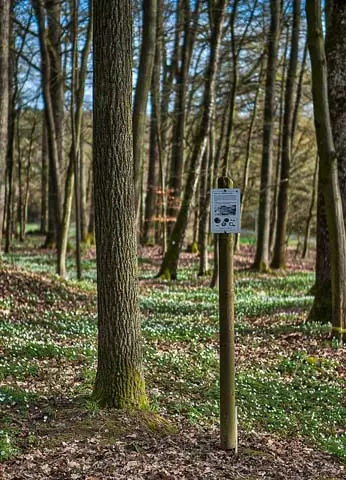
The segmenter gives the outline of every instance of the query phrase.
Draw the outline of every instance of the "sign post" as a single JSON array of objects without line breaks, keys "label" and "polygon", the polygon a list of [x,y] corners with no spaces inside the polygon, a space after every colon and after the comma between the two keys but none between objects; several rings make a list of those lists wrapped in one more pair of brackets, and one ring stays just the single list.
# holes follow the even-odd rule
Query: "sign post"
[{"label": "sign post", "polygon": [[219,315],[220,347],[220,438],[221,448],[225,450],[233,450],[236,454],[238,449],[237,440],[237,414],[235,390],[235,340],[234,325],[235,321],[234,312],[234,278],[233,255],[233,233],[240,233],[240,190],[232,188],[233,184],[229,177],[221,177],[218,181],[218,189],[213,189],[211,199],[211,233],[218,233],[219,263]]}]

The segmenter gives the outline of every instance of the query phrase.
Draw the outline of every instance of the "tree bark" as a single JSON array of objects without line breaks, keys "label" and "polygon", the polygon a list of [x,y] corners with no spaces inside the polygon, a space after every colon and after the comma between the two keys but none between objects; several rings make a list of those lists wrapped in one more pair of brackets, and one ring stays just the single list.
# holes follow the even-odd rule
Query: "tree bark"
[{"label": "tree bark", "polygon": [[48,170],[49,166],[48,152],[47,137],[46,127],[45,122],[43,117],[42,122],[41,149],[41,213],[40,232],[43,234],[47,234],[48,230],[48,178],[49,174]]},{"label": "tree bark", "polygon": [[274,118],[275,90],[275,85],[280,26],[281,0],[270,0],[271,14],[271,21],[268,39],[268,47],[267,73],[265,89],[264,123],[263,132],[263,146],[259,205],[257,245],[254,266],[258,271],[267,271],[269,267],[270,212],[271,205],[272,171],[272,157]]},{"label": "tree bark", "polygon": [[[32,0],[32,4],[37,18],[41,57],[41,77],[47,135],[49,158],[49,230],[55,227],[56,240],[56,244],[59,245],[61,221],[62,217],[62,195],[60,170],[61,166],[60,162],[62,153],[62,147],[60,143],[62,140],[60,123],[61,119],[59,102],[52,93],[57,86],[52,87],[53,73],[55,73],[55,82],[57,81],[56,62],[53,70],[51,55],[49,52],[49,47],[55,37],[51,31],[54,27],[51,25],[50,31],[53,38],[51,39],[46,28],[46,16],[44,8],[43,0]],[[60,98],[60,90],[57,89],[56,95]],[[57,257],[57,270],[59,273],[59,263]],[[58,6],[49,4],[50,7],[58,8]],[[52,12],[50,9],[50,17],[52,22]],[[55,17],[54,25],[58,21]],[[55,116],[59,117],[58,121]],[[52,234],[52,232],[47,233]]]},{"label": "tree bark", "polygon": [[278,200],[281,169],[281,162],[283,139],[283,128],[284,106],[287,65],[287,54],[289,46],[290,34],[290,29],[288,24],[286,27],[286,35],[285,42],[282,65],[282,69],[280,85],[279,112],[279,118],[278,133],[276,157],[275,173],[275,177],[271,201],[272,205],[270,229],[270,234],[269,249],[270,255],[273,251],[275,242],[278,216]]},{"label": "tree bark", "polygon": [[[256,120],[257,112],[259,101],[259,95],[261,90],[263,69],[263,63],[262,61],[259,75],[258,84],[255,96],[253,109],[252,113],[247,137],[243,175],[241,194],[240,217],[241,219],[246,204],[247,198],[247,194],[249,177],[251,160],[252,150],[252,142],[254,129]],[[235,234],[235,252],[239,251],[240,245],[240,233]]]},{"label": "tree bark", "polygon": [[184,164],[184,148],[185,144],[184,140],[186,120],[186,103],[188,88],[188,76],[195,40],[201,2],[200,0],[196,0],[195,10],[193,16],[190,10],[190,0],[183,0],[184,32],[184,36],[183,45],[181,51],[181,66],[176,73],[176,92],[174,110],[174,119],[172,141],[172,150],[169,179],[168,183],[169,195],[169,199],[167,207],[167,215],[172,220],[168,225],[168,232],[171,233],[173,228],[174,222],[180,207],[180,200],[182,184],[182,176]]},{"label": "tree bark", "polygon": [[316,202],[318,182],[318,165],[319,163],[318,156],[316,156],[315,164],[315,168],[313,177],[312,186],[311,201],[308,216],[306,224],[303,247],[302,254],[302,258],[304,259],[308,258],[309,252],[309,245],[311,225],[313,218],[314,211]]},{"label": "tree bark", "polygon": [[2,229],[4,213],[5,203],[4,199],[5,195],[5,174],[7,157],[8,135],[8,117],[9,95],[9,50],[10,16],[10,2],[7,0],[0,0],[0,253],[1,251]]},{"label": "tree bark", "polygon": [[214,6],[214,23],[211,28],[210,53],[208,69],[206,75],[206,81],[203,102],[203,114],[201,124],[195,140],[186,185],[184,191],[182,203],[179,212],[170,240],[168,248],[163,260],[158,276],[167,278],[176,279],[179,258],[183,243],[188,222],[192,200],[195,194],[202,160],[206,147],[211,126],[212,113],[214,108],[216,76],[218,65],[220,45],[227,1],[225,0],[218,0]]},{"label": "tree bark", "polygon": [[143,22],[143,31],[137,82],[135,93],[133,113],[133,141],[134,163],[134,172],[136,195],[136,204],[137,214],[139,214],[139,210],[141,199],[141,190],[142,166],[145,129],[147,114],[147,103],[151,82],[154,62],[156,35],[157,13],[157,0],[142,0]]},{"label": "tree bark", "polygon": [[[345,285],[346,273],[346,238],[344,217],[338,177],[338,159],[334,144],[328,96],[326,59],[322,26],[320,0],[312,0],[306,4],[306,9],[308,24],[308,41],[312,70],[312,87],[316,133],[320,163],[320,177],[325,205],[330,247],[331,271],[332,313],[332,332],[335,337],[342,341],[346,332],[346,291]],[[335,50],[338,59],[342,60],[342,54]],[[340,79],[336,76],[336,85],[341,84]],[[332,116],[337,115],[338,110],[334,110]],[[336,35],[335,41],[343,39]],[[335,27],[329,23],[328,28]]]},{"label": "tree bark", "polygon": [[134,172],[131,112],[132,94],[132,4],[131,0],[100,0],[94,4],[94,66],[93,161],[97,256],[98,300],[98,365],[93,397],[102,405],[115,408],[142,407],[147,404],[142,371],[142,353],[138,299],[137,257],[136,244]]},{"label": "tree bark", "polygon": [[286,268],[286,245],[289,192],[289,186],[290,168],[292,153],[292,136],[294,105],[294,98],[296,87],[296,80],[298,60],[300,22],[300,0],[294,0],[293,5],[293,23],[291,41],[291,49],[287,74],[285,100],[285,104],[283,124],[283,134],[281,159],[280,178],[278,200],[278,210],[276,234],[273,256],[271,267],[275,269]]},{"label": "tree bark", "polygon": [[211,178],[210,172],[212,171],[212,164],[213,160],[210,146],[208,141],[208,148],[206,149],[202,163],[201,172],[199,198],[199,216],[198,239],[199,261],[199,269],[198,276],[205,276],[209,272],[208,251],[208,223],[210,208],[210,200]]},{"label": "tree bark", "polygon": [[[154,246],[155,240],[155,232],[153,218],[155,214],[157,198],[159,174],[159,151],[157,137],[157,133],[158,131],[157,126],[156,109],[154,103],[154,95],[152,90],[151,99],[151,112],[150,135],[149,158],[146,193],[145,204],[144,223],[141,241],[142,245],[150,244]],[[153,84],[153,88],[155,88]]]}]

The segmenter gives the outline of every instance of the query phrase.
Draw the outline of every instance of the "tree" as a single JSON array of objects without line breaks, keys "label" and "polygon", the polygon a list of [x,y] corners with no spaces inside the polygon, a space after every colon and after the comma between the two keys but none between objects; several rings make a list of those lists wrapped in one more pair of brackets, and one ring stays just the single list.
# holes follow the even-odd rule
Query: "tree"
[{"label": "tree", "polygon": [[95,200],[95,228],[97,249],[98,329],[98,366],[94,391],[94,396],[102,405],[119,408],[143,406],[147,403],[142,372],[142,355],[138,295],[135,215],[135,200],[131,112],[132,78],[132,0],[100,0],[94,3],[94,107],[93,122],[94,126],[93,145],[94,196]]},{"label": "tree", "polygon": [[293,139],[292,135],[293,125],[294,103],[294,98],[296,83],[296,79],[298,60],[300,19],[300,0],[293,0],[293,20],[291,42],[291,49],[287,74],[283,123],[280,179],[278,197],[278,204],[276,238],[271,266],[274,268],[286,268],[286,242],[287,228],[288,206],[288,198],[290,169],[292,153],[292,143]]},{"label": "tree", "polygon": [[210,55],[206,75],[205,88],[203,100],[203,112],[201,122],[195,140],[182,202],[170,239],[169,245],[164,257],[158,276],[162,276],[166,278],[176,279],[179,258],[182,247],[189,218],[191,203],[196,191],[202,160],[206,149],[211,127],[211,123],[215,100],[215,91],[216,77],[218,65],[222,32],[227,2],[226,0],[218,0],[216,3],[212,2],[212,15],[210,43]]},{"label": "tree", "polygon": [[133,139],[134,161],[134,174],[136,190],[136,203],[137,215],[139,212],[139,207],[141,200],[141,180],[142,176],[141,172],[142,166],[144,140],[147,111],[146,113],[148,96],[151,84],[153,67],[154,63],[156,35],[157,15],[157,0],[143,0],[142,6],[143,16],[143,31],[140,58],[135,96],[134,100],[133,119]]},{"label": "tree", "polygon": [[268,36],[268,49],[267,72],[265,90],[264,122],[263,133],[263,144],[259,206],[258,225],[258,234],[255,261],[254,265],[257,270],[262,271],[267,271],[269,267],[269,242],[271,191],[272,173],[272,158],[273,136],[274,111],[275,93],[275,82],[277,66],[277,56],[279,40],[280,22],[281,0],[270,0],[271,16],[270,30]]},{"label": "tree", "polygon": [[[328,230],[330,251],[331,274],[332,312],[333,335],[342,340],[345,336],[346,318],[346,290],[345,286],[346,272],[346,237],[342,203],[338,175],[338,157],[333,138],[332,124],[333,112],[330,116],[328,93],[326,60],[321,15],[321,7],[320,0],[312,0],[306,4],[306,9],[308,25],[308,41],[312,70],[312,87],[316,135],[320,162],[319,167],[319,183],[322,190]],[[334,50],[335,57],[334,61],[342,61],[342,49]],[[334,119],[341,117],[337,114],[342,110],[337,109],[334,113]],[[337,86],[340,81],[336,74],[335,78]],[[343,37],[343,29],[340,29],[341,36],[339,42]]]},{"label": "tree", "polygon": [[[170,172],[168,181],[169,195],[169,200],[167,208],[168,218],[175,219],[179,210],[182,184],[182,177],[184,162],[185,143],[184,138],[186,134],[186,120],[187,114],[186,109],[188,89],[188,82],[189,70],[194,47],[195,40],[198,23],[201,0],[196,0],[193,15],[190,9],[190,0],[183,0],[182,11],[184,30],[184,34],[180,61],[181,65],[176,72],[176,92],[174,110],[174,117],[172,141],[172,152],[170,166]],[[171,234],[174,223],[170,221],[169,228]]]},{"label": "tree", "polygon": [[0,0],[0,245],[1,245],[4,204],[4,185],[6,162],[6,158],[8,138],[8,125],[9,83],[8,73],[9,67],[9,36],[10,14],[10,2],[7,0]]},{"label": "tree", "polygon": [[[47,240],[51,241],[53,233],[51,229],[55,227],[55,237],[59,245],[62,212],[62,198],[61,175],[62,147],[63,113],[62,113],[64,102],[61,81],[60,55],[58,54],[60,46],[60,7],[56,1],[48,3],[48,16],[46,13],[43,0],[31,0],[37,19],[41,58],[41,78],[47,138],[49,162],[49,231],[47,236]],[[57,265],[57,270],[60,271],[60,265],[58,260]],[[55,56],[52,52],[53,46],[55,50]],[[48,22],[48,30],[46,27],[46,22]]]}]

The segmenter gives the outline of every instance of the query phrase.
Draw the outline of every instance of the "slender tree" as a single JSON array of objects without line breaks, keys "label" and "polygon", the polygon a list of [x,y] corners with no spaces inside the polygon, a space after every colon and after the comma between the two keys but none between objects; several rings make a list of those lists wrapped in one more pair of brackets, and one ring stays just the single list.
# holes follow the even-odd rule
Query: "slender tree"
[{"label": "slender tree", "polygon": [[284,115],[283,121],[282,144],[281,162],[278,201],[278,212],[275,244],[271,266],[274,268],[286,268],[286,237],[287,233],[288,201],[290,169],[292,153],[292,135],[294,107],[294,99],[296,87],[296,80],[298,61],[300,22],[300,0],[293,0],[293,22],[291,40],[291,48],[287,73]]},{"label": "slender tree", "polygon": [[309,248],[310,234],[312,221],[314,217],[314,213],[317,195],[318,177],[318,166],[319,162],[318,160],[318,156],[316,156],[314,173],[313,178],[312,185],[311,200],[308,215],[306,222],[303,247],[302,254],[302,258],[304,259],[308,258],[309,252]]},{"label": "slender tree", "polygon": [[[184,162],[185,143],[187,108],[188,78],[190,65],[195,42],[196,34],[198,23],[201,0],[196,0],[194,13],[190,12],[190,0],[183,0],[184,36],[181,51],[181,66],[177,69],[176,76],[176,91],[174,111],[174,119],[172,141],[172,152],[170,166],[170,172],[168,181],[169,195],[169,200],[167,208],[167,214],[169,218],[175,219],[179,210],[182,184],[182,177]],[[171,233],[175,221],[169,223],[169,233]]]},{"label": "slender tree", "polygon": [[134,101],[133,116],[133,138],[134,160],[134,174],[136,191],[137,213],[139,215],[139,208],[141,200],[141,178],[144,140],[147,111],[147,101],[151,83],[155,52],[157,16],[157,0],[142,0],[143,24],[143,31],[140,56],[140,60]]},{"label": "slender tree", "polygon": [[94,396],[102,405],[119,408],[132,407],[140,407],[146,404],[146,400],[142,370],[142,354],[138,300],[137,259],[135,217],[135,201],[131,112],[132,108],[132,2],[128,0],[100,0],[94,3],[94,67],[93,162],[97,257],[98,323],[98,365],[94,392]]},{"label": "slender tree", "polygon": [[0,249],[1,251],[2,228],[3,222],[5,185],[4,181],[5,177],[6,161],[6,156],[8,141],[8,116],[9,94],[9,40],[10,10],[10,2],[7,0],[0,0]]},{"label": "slender tree", "polygon": [[158,276],[162,276],[166,278],[176,279],[179,258],[185,236],[192,201],[195,195],[202,161],[206,148],[211,127],[212,114],[215,100],[215,91],[216,77],[218,65],[222,32],[227,2],[226,0],[219,0],[213,4],[213,21],[211,26],[210,49],[210,54],[208,68],[206,74],[205,90],[203,100],[203,113],[201,123],[194,142],[194,147],[191,158],[188,175],[184,191],[182,202],[177,219],[171,235],[169,245],[161,266]]},{"label": "slender tree", "polygon": [[[45,120],[47,131],[47,138],[49,162],[49,231],[47,237],[47,241],[51,242],[53,233],[50,229],[55,229],[55,235],[56,243],[59,244],[62,213],[62,196],[61,177],[62,145],[62,128],[61,101],[63,103],[63,97],[61,97],[61,70],[57,71],[58,66],[56,55],[53,55],[53,60],[51,50],[56,43],[59,35],[54,29],[58,29],[58,22],[60,25],[60,14],[59,5],[55,4],[49,4],[49,29],[46,28],[47,16],[43,0],[31,0],[37,19],[41,58],[41,80],[44,104]],[[57,270],[59,273],[60,265],[57,261]]]},{"label": "slender tree", "polygon": [[258,234],[255,261],[254,266],[259,271],[267,271],[269,267],[270,213],[271,197],[272,169],[272,156],[274,120],[275,84],[280,27],[281,0],[270,0],[271,19],[268,37],[267,56],[267,72],[265,90],[264,123],[263,132],[263,144],[260,191],[258,222]]}]

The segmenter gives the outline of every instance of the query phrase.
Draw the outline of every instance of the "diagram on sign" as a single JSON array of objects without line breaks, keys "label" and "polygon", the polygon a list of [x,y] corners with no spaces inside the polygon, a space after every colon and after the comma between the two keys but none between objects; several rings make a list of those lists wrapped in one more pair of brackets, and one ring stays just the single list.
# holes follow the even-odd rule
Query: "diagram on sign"
[{"label": "diagram on sign", "polygon": [[240,233],[240,189],[213,189],[211,192],[211,233]]}]

